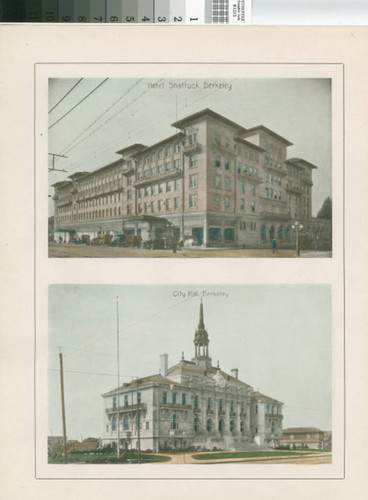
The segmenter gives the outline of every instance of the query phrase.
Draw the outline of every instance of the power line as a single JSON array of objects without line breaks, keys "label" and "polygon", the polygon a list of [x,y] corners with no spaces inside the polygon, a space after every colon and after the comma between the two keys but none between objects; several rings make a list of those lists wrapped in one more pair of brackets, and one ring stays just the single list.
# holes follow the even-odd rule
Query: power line
[{"label": "power line", "polygon": [[110,79],[108,78],[107,78],[104,80],[96,87],[83,98],[75,105],[55,122],[47,128],[49,128],[50,129],[58,123],[71,112],[77,107],[84,101],[93,93],[105,83]]},{"label": "power line", "polygon": [[65,98],[76,88],[76,86],[84,79],[82,78],[77,81],[77,83],[60,99],[48,112],[49,115]]},{"label": "power line", "polygon": [[[123,98],[140,83],[143,79],[141,79],[136,82],[126,91],[110,106],[101,114],[85,129],[70,143],[63,149],[65,151],[71,146],[90,129],[93,125],[107,113]],[[97,128],[96,131],[98,130]]]},{"label": "power line", "polygon": [[[129,107],[131,104],[129,103],[106,120],[101,124],[94,130],[84,138],[71,148],[65,148],[61,151],[64,153],[65,152],[69,152],[73,149],[78,146],[106,124],[107,123],[113,119],[120,113]],[[151,89],[149,88],[136,98],[134,102],[136,102],[143,97],[146,93],[151,91]]]}]

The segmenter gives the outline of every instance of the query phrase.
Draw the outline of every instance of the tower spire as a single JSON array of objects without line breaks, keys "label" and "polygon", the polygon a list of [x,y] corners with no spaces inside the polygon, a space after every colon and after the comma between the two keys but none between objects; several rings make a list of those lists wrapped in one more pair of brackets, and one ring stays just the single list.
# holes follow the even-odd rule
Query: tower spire
[{"label": "tower spire", "polygon": [[193,360],[196,364],[202,368],[207,369],[211,367],[211,359],[209,356],[209,340],[208,333],[205,327],[204,320],[203,303],[201,298],[199,316],[199,322],[198,327],[195,332],[194,342],[195,348],[195,355]]},{"label": "tower spire", "polygon": [[204,321],[203,308],[203,303],[201,298],[200,307],[200,311],[199,322],[198,329],[205,329]]}]

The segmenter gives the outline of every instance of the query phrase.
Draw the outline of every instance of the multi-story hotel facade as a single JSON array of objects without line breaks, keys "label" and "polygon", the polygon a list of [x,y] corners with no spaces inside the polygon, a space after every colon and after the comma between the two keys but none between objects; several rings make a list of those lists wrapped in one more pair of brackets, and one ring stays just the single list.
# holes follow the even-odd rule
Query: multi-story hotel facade
[{"label": "multi-story hotel facade", "polygon": [[194,356],[191,361],[185,360],[183,354],[179,363],[169,367],[167,354],[161,354],[161,369],[159,374],[141,378],[103,394],[104,406],[102,444],[119,443],[121,449],[137,449],[159,451],[181,449],[239,449],[278,446],[282,431],[282,403],[257,391],[238,378],[238,369],[232,369],[230,375],[221,369],[219,362],[213,367],[209,351],[209,337],[204,323],[203,306],[201,302],[200,308],[199,323],[194,336]]},{"label": "multi-story hotel facade", "polygon": [[143,240],[153,240],[167,235],[168,226],[174,239],[190,238],[204,246],[230,246],[253,247],[268,245],[273,240],[286,245],[296,240],[292,236],[292,225],[298,220],[312,238],[325,238],[326,225],[314,225],[312,217],[312,173],[316,166],[301,158],[287,158],[287,148],[293,143],[261,125],[248,130],[207,108],[172,124],[176,130],[175,134],[151,146],[135,144],[117,151],[121,159],[92,172],[75,172],[65,181],[54,183],[55,221],[55,240],[60,236],[67,242],[73,236],[88,235],[92,238],[102,234],[138,234]]}]

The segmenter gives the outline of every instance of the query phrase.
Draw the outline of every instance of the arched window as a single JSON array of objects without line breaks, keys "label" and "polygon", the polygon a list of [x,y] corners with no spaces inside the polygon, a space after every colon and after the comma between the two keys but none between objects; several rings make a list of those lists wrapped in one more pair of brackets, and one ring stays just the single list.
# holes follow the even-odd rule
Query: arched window
[{"label": "arched window", "polygon": [[280,241],[283,240],[283,226],[280,226],[278,230],[278,237]]},{"label": "arched window", "polygon": [[274,239],[275,233],[275,228],[272,224],[269,230],[269,234],[270,240]]},{"label": "arched window", "polygon": [[194,425],[194,431],[197,432],[198,432],[199,428],[199,420],[196,416],[194,419],[193,427]]},{"label": "arched window", "polygon": [[230,423],[230,432],[233,433],[234,433],[235,429],[235,424],[234,420],[231,420]]},{"label": "arched window", "polygon": [[171,428],[174,429],[178,429],[178,419],[176,414],[173,414],[171,420]]},{"label": "arched window", "polygon": [[261,230],[261,234],[262,242],[265,243],[267,242],[267,238],[266,227],[265,225],[262,225]]},{"label": "arched window", "polygon": [[123,429],[125,430],[129,430],[130,426],[129,418],[126,414],[123,419]]},{"label": "arched window", "polygon": [[206,424],[206,428],[208,432],[211,432],[213,427],[213,423],[211,419],[208,419]]},{"label": "arched window", "polygon": [[242,420],[240,423],[240,430],[243,435],[245,432],[245,422]]},{"label": "arched window", "polygon": [[223,434],[224,430],[224,422],[221,418],[218,423],[218,429],[221,435]]}]

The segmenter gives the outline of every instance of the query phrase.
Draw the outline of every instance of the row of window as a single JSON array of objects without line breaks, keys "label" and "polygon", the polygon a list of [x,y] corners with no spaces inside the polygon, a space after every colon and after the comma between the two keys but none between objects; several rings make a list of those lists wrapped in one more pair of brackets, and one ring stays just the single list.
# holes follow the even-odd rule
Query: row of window
[{"label": "row of window", "polygon": [[281,186],[281,183],[282,179],[276,175],[270,174],[267,172],[265,172],[264,178],[265,182],[269,182]]},{"label": "row of window", "polygon": [[244,173],[242,174],[247,174],[250,176],[254,175],[255,176],[259,175],[258,174],[258,170],[257,168],[247,167],[249,166],[245,163],[241,164],[239,161],[237,164],[237,173],[239,174]]},{"label": "row of window", "polygon": [[[257,229],[257,225],[256,222],[250,221],[249,223],[248,221],[249,229],[249,230],[254,231]],[[239,224],[239,229],[245,231],[247,228],[247,222],[245,221],[241,221]]]},{"label": "row of window", "polygon": [[265,196],[268,198],[276,199],[277,200],[281,200],[281,191],[278,191],[271,188],[266,187],[265,190]]},{"label": "row of window", "polygon": [[[193,398],[193,409],[199,409],[199,396],[195,395]],[[212,398],[207,398],[206,405],[207,410],[213,409],[214,402]],[[173,392],[171,395],[171,403],[176,405],[179,401],[177,393]],[[224,411],[224,403],[222,399],[217,401],[218,411]],[[163,403],[169,403],[168,392],[164,391],[162,395],[162,399]],[[187,396],[185,393],[181,393],[181,404],[186,405],[187,403]],[[230,412],[234,412],[237,404],[230,400],[229,407]],[[245,413],[246,404],[242,401],[240,403],[240,410],[242,414]]]},{"label": "row of window", "polygon": [[[147,212],[155,213],[156,211],[160,211],[164,210],[169,211],[173,209],[179,209],[181,205],[180,198],[178,197],[172,198],[174,199],[169,198],[165,200],[160,200],[142,203],[138,203],[138,213],[149,213]],[[190,194],[189,197],[189,207],[198,207],[198,194]],[[127,213],[131,213],[131,209],[129,209],[130,205],[128,205]]]},{"label": "row of window", "polygon": [[174,163],[168,162],[165,164],[158,165],[158,168],[154,167],[150,169],[145,169],[144,171],[140,172],[137,173],[138,180],[145,178],[153,177],[164,173],[167,172],[178,170],[180,169],[180,160],[178,159],[173,162]]},{"label": "row of window", "polygon": [[265,165],[277,167],[277,168],[282,169],[282,165],[281,163],[276,161],[276,160],[272,158],[267,155],[265,155]]}]

